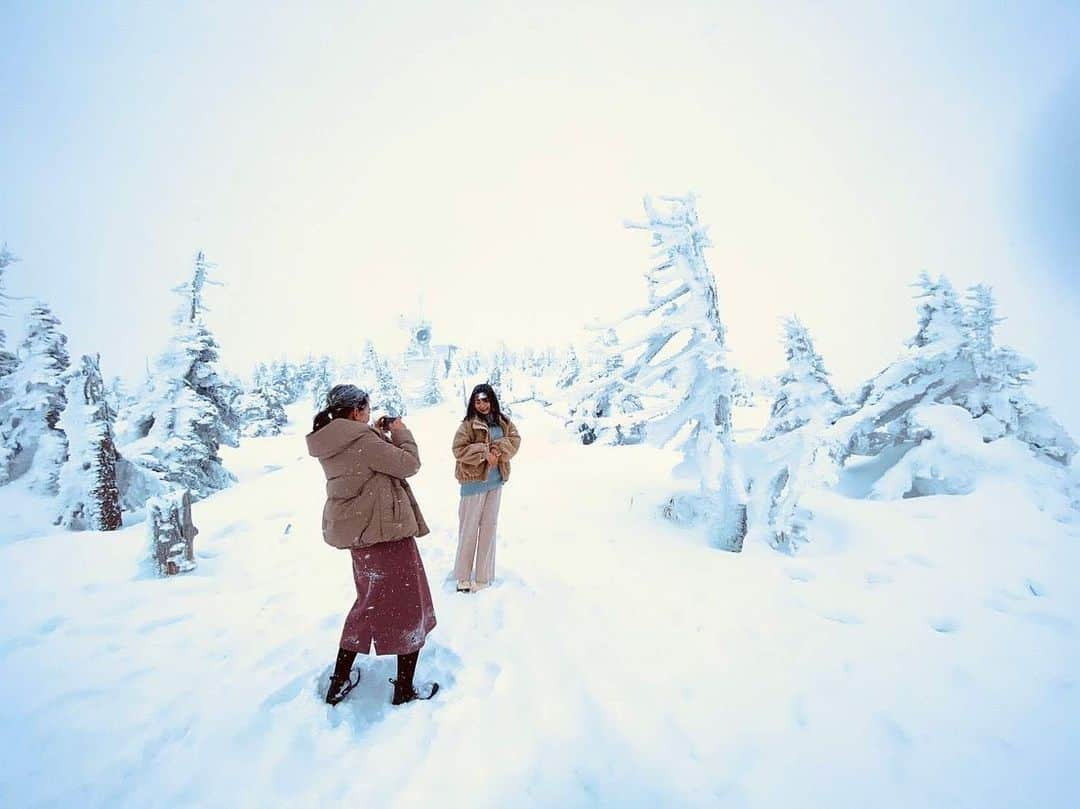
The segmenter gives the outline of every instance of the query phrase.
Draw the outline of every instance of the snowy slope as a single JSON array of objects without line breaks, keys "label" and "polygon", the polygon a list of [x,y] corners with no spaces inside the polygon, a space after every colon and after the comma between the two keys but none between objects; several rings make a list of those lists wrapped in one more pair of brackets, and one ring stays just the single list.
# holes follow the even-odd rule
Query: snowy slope
[{"label": "snowy slope", "polygon": [[0,800],[2,806],[686,806],[961,807],[1074,806],[1080,803],[1079,539],[1010,481],[989,479],[973,495],[872,502],[823,491],[812,495],[811,542],[793,559],[754,543],[739,556],[708,549],[699,531],[671,526],[657,516],[677,455],[645,447],[582,447],[537,407],[515,413],[525,441],[503,499],[496,587],[478,594],[456,595],[448,578],[455,543],[457,494],[448,448],[459,410],[448,405],[409,416],[425,464],[414,485],[433,533],[420,541],[440,621],[421,657],[418,679],[438,679],[444,688],[433,702],[390,707],[393,658],[362,658],[364,681],[343,705],[330,709],[320,700],[353,589],[346,555],[323,545],[318,533],[323,479],[303,446],[304,418],[281,437],[250,439],[224,458],[240,484],[195,506],[198,568],[192,575],[159,581],[145,563],[144,525],[109,534],[44,531],[46,509],[15,486],[0,488],[0,511],[21,515],[19,524],[0,530]]}]

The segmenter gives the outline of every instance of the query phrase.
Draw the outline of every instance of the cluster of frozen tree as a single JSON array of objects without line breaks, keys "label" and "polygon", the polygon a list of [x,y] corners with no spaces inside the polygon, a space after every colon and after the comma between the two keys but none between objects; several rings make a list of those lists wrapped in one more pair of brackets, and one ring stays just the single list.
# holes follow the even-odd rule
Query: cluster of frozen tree
[{"label": "cluster of frozen tree", "polygon": [[[6,335],[0,331],[0,485],[21,478],[32,492],[57,497],[57,524],[77,529],[111,530],[120,527],[124,511],[141,511],[151,499],[187,490],[197,500],[229,485],[234,477],[224,468],[218,451],[223,445],[236,446],[248,416],[240,408],[247,396],[238,381],[221,368],[218,343],[205,321],[205,294],[212,266],[199,252],[190,279],[175,290],[181,298],[173,319],[174,334],[139,390],[129,394],[117,378],[106,386],[98,355],[85,354],[72,362],[60,321],[45,302],[34,302],[27,311],[22,340],[13,353],[6,350]],[[5,249],[0,252],[0,297],[5,273],[15,264],[15,257]],[[271,408],[260,416],[283,424],[283,415]]]},{"label": "cluster of frozen tree", "polygon": [[[678,447],[682,456],[675,473],[698,481],[696,492],[672,495],[664,512],[674,520],[706,522],[715,545],[737,551],[748,532],[759,531],[773,546],[790,552],[805,540],[809,514],[800,504],[809,487],[832,484],[859,456],[878,459],[883,470],[869,496],[895,497],[970,490],[974,477],[973,446],[1011,439],[1050,466],[1069,468],[1077,447],[1063,428],[1028,393],[1033,364],[994,339],[999,319],[991,290],[979,284],[960,297],[945,278],[918,277],[916,332],[896,359],[849,397],[837,392],[805,326],[793,316],[782,324],[786,366],[775,379],[751,379],[729,364],[719,289],[704,254],[710,243],[692,196],[645,199],[645,218],[626,225],[650,233],[653,249],[644,304],[616,321],[598,326],[590,345],[513,351],[503,343],[424,357],[380,353],[369,339],[358,356],[345,360],[326,356],[258,363],[246,385],[222,369],[219,346],[203,315],[212,265],[199,253],[190,278],[181,286],[172,339],[136,392],[128,393],[118,381],[105,385],[97,355],[84,355],[72,364],[59,321],[43,302],[30,307],[22,342],[10,352],[0,330],[0,484],[23,477],[33,491],[58,496],[57,523],[76,528],[116,528],[123,512],[143,509],[150,499],[183,490],[199,500],[233,482],[218,452],[245,437],[276,435],[286,422],[286,406],[303,401],[320,408],[331,385],[347,379],[370,391],[373,410],[406,415],[408,407],[465,399],[474,383],[487,381],[495,387],[506,410],[529,400],[566,415],[568,427],[585,444],[633,444],[645,441]],[[764,395],[772,399],[769,421],[756,441],[735,442],[731,411]],[[4,276],[16,259],[5,249],[0,252],[0,307]]]},{"label": "cluster of frozen tree", "polygon": [[[877,498],[970,491],[974,476],[971,444],[1014,439],[1053,467],[1068,468],[1078,448],[1066,431],[1027,391],[1034,364],[994,340],[999,320],[992,291],[982,284],[971,288],[962,300],[945,278],[918,277],[918,329],[897,358],[850,397],[841,396],[834,388],[806,327],[794,316],[784,322],[785,369],[771,385],[748,379],[729,366],[716,280],[703,255],[709,238],[699,221],[693,196],[645,200],[646,221],[627,224],[651,232],[655,258],[647,274],[647,303],[615,322],[599,327],[585,363],[572,354],[557,383],[564,388],[568,427],[585,443],[631,444],[643,441],[680,447],[683,459],[676,470],[700,481],[697,493],[672,496],[665,513],[676,520],[706,520],[716,545],[737,551],[748,531],[758,528],[773,546],[790,552],[805,540],[808,515],[799,502],[808,487],[836,482],[842,468],[855,456],[878,457],[886,468],[869,495]],[[758,440],[736,447],[731,424],[732,406],[751,403],[755,390],[768,390],[773,398],[769,420]]]},{"label": "cluster of frozen tree", "polygon": [[[328,356],[258,363],[246,385],[223,368],[218,341],[206,321],[208,288],[219,283],[211,277],[215,267],[199,252],[188,280],[174,289],[179,298],[169,345],[147,369],[146,379],[130,392],[116,376],[106,385],[98,354],[71,358],[61,322],[43,301],[28,307],[21,342],[9,352],[6,333],[0,329],[0,485],[21,479],[32,492],[56,498],[56,523],[75,529],[113,530],[121,525],[124,512],[142,512],[149,504],[167,520],[176,513],[153,500],[186,492],[196,501],[228,486],[235,480],[220,459],[222,446],[237,446],[241,438],[277,435],[287,421],[286,406],[303,401],[321,409],[330,386],[347,379],[370,391],[373,409],[405,415],[410,404],[428,405],[461,395],[475,382],[489,380],[506,393],[522,389],[524,398],[535,397],[538,383],[560,359],[552,351],[515,353],[500,345],[486,352],[458,352],[452,362],[433,361],[419,397],[406,395],[399,377],[406,369],[402,358],[380,353],[369,339],[360,355],[345,362]],[[17,262],[6,247],[0,249],[0,318],[9,316],[3,291],[5,275]]]}]

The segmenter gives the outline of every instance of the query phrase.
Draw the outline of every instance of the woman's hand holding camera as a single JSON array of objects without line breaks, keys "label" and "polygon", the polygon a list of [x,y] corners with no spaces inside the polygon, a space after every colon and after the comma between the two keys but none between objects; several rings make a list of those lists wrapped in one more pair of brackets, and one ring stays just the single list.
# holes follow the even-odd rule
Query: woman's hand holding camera
[{"label": "woman's hand holding camera", "polygon": [[498,465],[499,459],[499,454],[497,450],[493,447],[489,447],[487,456],[487,460],[489,467],[494,467]]},{"label": "woman's hand holding camera", "polygon": [[405,424],[399,417],[386,415],[379,418],[377,424],[380,430],[393,432],[401,429],[405,429]]}]

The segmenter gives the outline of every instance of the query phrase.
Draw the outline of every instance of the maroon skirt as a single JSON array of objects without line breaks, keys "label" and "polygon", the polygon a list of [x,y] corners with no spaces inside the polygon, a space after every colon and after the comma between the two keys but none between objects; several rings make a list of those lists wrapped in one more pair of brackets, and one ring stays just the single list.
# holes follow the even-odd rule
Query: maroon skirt
[{"label": "maroon skirt", "polygon": [[340,646],[347,650],[368,654],[373,643],[377,655],[401,655],[413,652],[423,647],[427,634],[437,625],[431,595],[420,553],[413,538],[405,538],[350,550],[357,598],[345,621]]}]

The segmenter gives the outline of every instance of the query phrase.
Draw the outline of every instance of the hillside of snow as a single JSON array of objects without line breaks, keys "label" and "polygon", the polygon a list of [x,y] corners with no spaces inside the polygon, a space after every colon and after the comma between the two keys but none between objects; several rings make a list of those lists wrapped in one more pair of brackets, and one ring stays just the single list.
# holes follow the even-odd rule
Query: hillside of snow
[{"label": "hillside of snow", "polygon": [[751,540],[740,555],[710,548],[700,527],[678,527],[660,518],[677,454],[644,446],[582,446],[537,405],[514,412],[524,440],[502,502],[496,586],[476,594],[456,594],[449,578],[456,542],[458,493],[448,447],[460,412],[454,403],[408,415],[424,464],[413,485],[433,533],[419,541],[440,621],[420,657],[417,680],[442,683],[434,701],[390,706],[394,658],[358,658],[364,680],[345,702],[331,709],[322,700],[341,626],[354,594],[347,555],[324,545],[318,532],[324,480],[302,442],[309,415],[300,406],[283,436],[248,439],[222,456],[239,483],[195,505],[197,569],[189,575],[158,579],[149,567],[145,525],[131,525],[113,534],[52,529],[49,505],[16,483],[0,489],[0,806],[371,806],[1068,807],[1080,805],[1080,591],[1078,526],[1059,521],[1021,481],[987,473],[971,494],[876,501],[854,498],[872,488],[872,467],[832,491],[812,490],[803,502],[814,514],[807,544],[791,557]]}]

